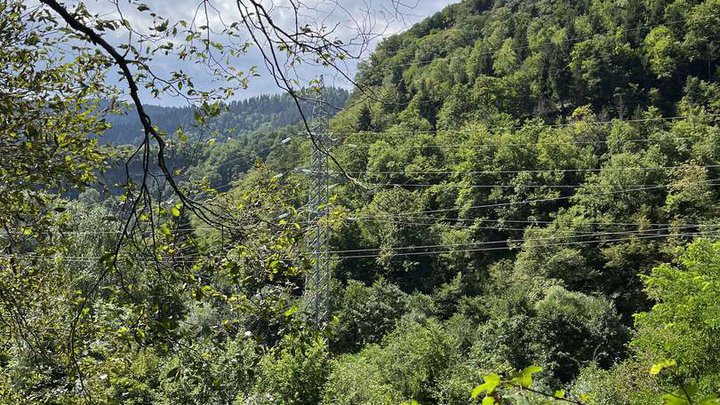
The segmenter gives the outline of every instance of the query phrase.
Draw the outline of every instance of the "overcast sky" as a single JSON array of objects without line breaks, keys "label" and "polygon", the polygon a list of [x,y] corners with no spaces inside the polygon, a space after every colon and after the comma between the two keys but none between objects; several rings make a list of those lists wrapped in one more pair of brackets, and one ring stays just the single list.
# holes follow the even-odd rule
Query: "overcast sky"
[{"label": "overcast sky", "polygon": [[[303,22],[336,26],[335,35],[345,42],[357,40],[358,26],[362,31],[376,33],[361,54],[363,58],[368,57],[372,50],[382,38],[401,32],[458,0],[294,0],[295,5],[299,2],[304,11],[299,17]],[[244,98],[280,91],[265,67],[260,54],[257,50],[252,50],[236,60],[238,67],[246,71],[253,66],[257,66],[260,77],[252,78],[248,89],[241,92],[237,98]],[[201,0],[145,0],[152,10],[173,20],[184,19],[190,21]],[[212,86],[209,75],[199,66],[168,57],[155,59],[152,66],[157,73],[164,74],[180,69],[192,75],[197,87],[206,88]],[[323,73],[327,85],[350,88],[351,84],[336,72],[315,66],[304,65],[295,71],[301,83]],[[291,0],[261,0],[271,11],[275,23],[290,28],[294,27],[295,15],[289,6]],[[213,0],[214,10],[211,17],[210,25],[237,21],[239,15],[235,0]],[[152,25],[147,13],[138,13],[135,5],[129,5],[122,0],[118,3],[123,7],[123,15],[137,27]],[[87,1],[88,8],[95,7],[99,14],[117,13],[113,4],[107,0]],[[147,103],[166,105],[182,105],[182,100],[165,97],[154,100],[146,93],[143,97]],[[343,70],[352,77],[356,73],[357,59],[344,62]],[[121,41],[127,37],[117,37]]]}]

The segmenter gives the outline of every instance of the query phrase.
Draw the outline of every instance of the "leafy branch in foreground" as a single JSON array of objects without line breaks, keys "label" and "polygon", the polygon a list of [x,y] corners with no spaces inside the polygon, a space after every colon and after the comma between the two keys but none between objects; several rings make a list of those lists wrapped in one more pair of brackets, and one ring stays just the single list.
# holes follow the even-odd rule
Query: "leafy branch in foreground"
[{"label": "leafy branch in foreground", "polygon": [[678,382],[677,387],[674,391],[663,390],[664,394],[662,396],[663,403],[667,405],[690,405],[694,404],[707,405],[716,404],[720,403],[720,397],[716,394],[703,395],[699,398],[699,390],[697,384],[687,383],[676,373],[674,369],[677,365],[676,361],[671,359],[667,359],[652,365],[650,369],[650,375],[659,377],[662,374],[669,374],[671,379]]},{"label": "leafy branch in foreground", "polygon": [[497,374],[489,374],[483,377],[483,383],[474,388],[471,395],[472,399],[477,399],[484,394],[482,398],[482,405],[488,405],[508,403],[508,401],[517,400],[527,404],[529,397],[542,398],[548,403],[557,402],[562,402],[583,405],[582,398],[576,399],[563,390],[559,390],[551,394],[532,388],[533,382],[533,375],[542,371],[542,368],[537,366],[529,366],[521,370],[515,372],[504,378]]},{"label": "leafy branch in foreground", "polygon": [[[161,15],[147,4],[132,0],[125,8],[118,0],[111,1],[116,11],[109,13],[92,13],[84,2],[80,2],[71,9],[69,5],[56,0],[40,0],[67,24],[68,28],[61,27],[50,12],[45,14],[47,23],[69,34],[82,44],[73,47],[105,56],[105,69],[115,66],[120,70],[121,81],[125,82],[144,134],[139,145],[126,163],[127,185],[127,200],[125,222],[114,252],[116,257],[124,241],[136,228],[140,214],[151,215],[151,207],[158,191],[167,185],[188,210],[211,226],[219,227],[226,218],[199,198],[191,197],[190,192],[182,187],[180,180],[168,161],[167,135],[154,124],[141,98],[140,90],[143,86],[155,97],[165,94],[180,97],[202,107],[203,115],[214,109],[215,103],[207,103],[232,96],[236,90],[247,87],[249,78],[258,75],[253,67],[246,73],[236,68],[251,45],[255,45],[263,57],[271,76],[279,87],[287,91],[292,98],[313,146],[329,156],[340,170],[350,179],[338,160],[316,142],[313,126],[302,109],[300,83],[294,76],[294,66],[304,63],[317,63],[343,73],[334,62],[354,56],[351,49],[364,49],[371,35],[358,26],[357,41],[344,42],[338,38],[335,28],[308,19],[302,12],[307,5],[291,3],[290,7],[294,16],[288,27],[278,23],[277,12],[256,1],[236,1],[237,15],[229,17],[221,12],[218,4],[208,0],[200,1],[191,20]],[[210,80],[224,85],[204,91],[195,86],[194,79],[181,70],[170,72],[168,79],[157,74],[152,67],[154,60],[162,55],[171,56],[180,61],[193,61],[205,66]],[[141,162],[140,181],[133,182],[128,165],[138,156]],[[130,14],[152,18],[148,27],[140,23],[131,23]],[[127,33],[127,41],[118,43],[107,36],[108,32]],[[243,39],[243,27],[251,40]],[[151,232],[155,232],[154,221],[150,221]],[[159,176],[154,173],[155,165],[161,171]],[[197,121],[202,125],[202,113]],[[182,140],[182,130],[176,133]]]}]

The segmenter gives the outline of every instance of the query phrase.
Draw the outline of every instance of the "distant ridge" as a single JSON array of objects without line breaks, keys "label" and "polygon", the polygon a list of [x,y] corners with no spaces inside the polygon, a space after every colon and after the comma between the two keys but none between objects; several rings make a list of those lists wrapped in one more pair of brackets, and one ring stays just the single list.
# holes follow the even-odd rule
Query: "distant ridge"
[{"label": "distant ridge", "polygon": [[[273,95],[263,95],[240,101],[234,101],[227,104],[227,110],[211,120],[211,128],[230,133],[231,137],[235,137],[239,134],[254,131],[261,128],[274,129],[296,124],[301,121],[301,116],[292,98],[286,94],[277,94]],[[147,105],[146,109],[154,125],[168,133],[173,133],[180,127],[191,135],[197,132],[193,107],[170,107]],[[126,115],[113,115],[106,118],[112,126],[101,138],[102,143],[118,145],[129,144],[136,144],[142,138],[142,128],[135,115],[130,113]],[[327,102],[332,106],[343,107],[349,95],[347,90],[336,88],[327,88],[326,93]],[[303,111],[308,118],[312,117],[312,105],[306,101],[303,105]]]}]

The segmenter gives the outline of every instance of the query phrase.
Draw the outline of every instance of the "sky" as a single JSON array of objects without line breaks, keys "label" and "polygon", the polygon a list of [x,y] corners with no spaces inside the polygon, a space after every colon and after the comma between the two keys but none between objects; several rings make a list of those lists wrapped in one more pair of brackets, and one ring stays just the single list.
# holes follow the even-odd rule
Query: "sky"
[{"label": "sky", "polygon": [[[391,35],[401,32],[458,0],[261,0],[270,12],[275,23],[289,29],[294,29],[296,17],[302,23],[335,27],[333,34],[347,44],[355,43],[364,45],[352,47],[353,53],[366,59],[380,40]],[[253,47],[247,53],[234,59],[232,64],[246,72],[253,66],[257,66],[259,76],[251,79],[248,88],[239,92],[235,98],[240,99],[281,91],[265,67],[261,54]],[[115,18],[118,14],[116,4],[120,6],[124,18],[128,19],[134,27],[145,27],[154,25],[148,12],[137,12],[138,0],[91,0],[86,2],[88,9],[99,14]],[[156,57],[150,66],[158,74],[167,76],[170,72],[181,69],[191,75],[197,88],[209,88],[223,83],[212,83],[211,77],[201,65],[181,61],[174,57]],[[204,3],[200,0],[144,0],[152,11],[175,20],[182,19],[191,21],[199,5]],[[291,70],[301,84],[322,74],[326,85],[351,88],[351,83],[335,70],[305,63]],[[219,30],[221,22],[226,26],[239,18],[236,0],[211,0],[212,8],[209,12],[208,25]],[[144,92],[142,97],[146,103],[161,105],[184,105],[184,100],[167,96],[157,99]],[[342,71],[352,78],[356,71],[358,59],[350,59],[343,62]],[[127,41],[127,32],[106,33],[108,37],[115,35],[114,41],[118,43]],[[300,4],[301,13],[296,16],[289,4]],[[370,34],[359,40],[358,31]],[[222,36],[218,36],[219,43],[223,41]]]}]

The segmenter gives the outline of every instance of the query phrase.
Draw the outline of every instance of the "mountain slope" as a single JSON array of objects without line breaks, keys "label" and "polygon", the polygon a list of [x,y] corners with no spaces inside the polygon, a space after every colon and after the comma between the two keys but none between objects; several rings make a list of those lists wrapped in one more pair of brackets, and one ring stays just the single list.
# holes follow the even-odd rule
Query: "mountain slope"
[{"label": "mountain slope", "polygon": [[[603,0],[467,1],[451,6],[402,34],[385,39],[358,75],[358,87],[332,123],[333,133],[344,142],[333,151],[345,169],[366,187],[343,185],[333,188],[347,220],[333,230],[334,275],[346,284],[335,305],[339,332],[330,346],[339,353],[354,353],[338,361],[326,389],[332,400],[350,395],[359,403],[376,392],[426,403],[468,403],[468,394],[485,373],[523,369],[531,364],[542,365],[541,386],[562,389],[571,387],[598,395],[598,403],[659,403],[658,382],[646,372],[654,362],[678,358],[686,329],[667,337],[661,324],[642,325],[647,350],[628,352],[637,314],[651,310],[658,293],[645,277],[666,271],[660,264],[678,260],[677,253],[697,239],[716,239],[720,206],[720,87],[717,72],[720,44],[720,1],[609,1]],[[703,381],[705,395],[718,390],[713,378],[720,365],[711,354],[696,353],[691,361],[704,367],[683,372],[682,381]],[[355,376],[374,383],[358,393],[344,384]],[[420,364],[409,377],[400,364]],[[663,294],[691,287],[667,284]],[[372,319],[347,314],[380,313]],[[677,389],[672,383],[662,383],[668,393]],[[431,340],[436,351],[423,344]]]},{"label": "mountain slope", "polygon": [[603,0],[568,2],[553,0],[514,1],[486,1],[472,0],[453,5],[402,34],[386,39],[360,71],[358,81],[364,91],[354,96],[340,130],[385,129],[401,122],[407,127],[419,129],[456,128],[468,121],[518,123],[529,118],[540,118],[552,122],[559,118],[565,118],[578,106],[589,105],[602,117],[629,118],[639,109],[655,106],[668,116],[673,114],[689,77],[714,80],[720,43],[720,3],[712,1],[638,1],[620,2]]},{"label": "mountain slope", "polygon": [[[276,129],[297,124],[301,121],[301,116],[293,99],[287,93],[278,95],[264,95],[240,101],[234,101],[226,104],[218,116],[208,120],[208,128],[222,133],[225,137],[234,138],[239,134],[254,131],[262,128],[268,130]],[[167,133],[172,134],[179,128],[192,135],[198,131],[197,123],[194,117],[194,109],[190,107],[168,107],[148,105],[146,109],[154,124]],[[131,113],[126,115],[113,115],[108,117],[108,121],[112,126],[100,139],[105,143],[120,145],[125,144],[136,144],[142,137],[142,128],[135,115]],[[347,90],[336,88],[327,88],[325,96],[328,104],[340,108],[345,104],[348,94]],[[312,103],[303,102],[303,112],[307,118],[312,119]]]}]

